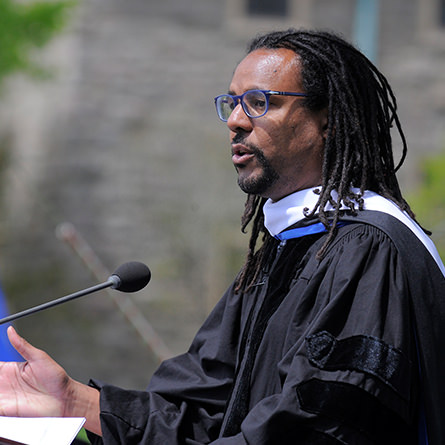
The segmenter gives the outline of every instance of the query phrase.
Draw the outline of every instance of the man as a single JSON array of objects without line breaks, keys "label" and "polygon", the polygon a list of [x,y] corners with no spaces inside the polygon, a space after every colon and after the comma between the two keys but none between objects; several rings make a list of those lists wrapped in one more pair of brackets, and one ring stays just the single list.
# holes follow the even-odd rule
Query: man
[{"label": "man", "polygon": [[325,33],[290,30],[257,37],[235,71],[228,92],[214,99],[219,117],[228,125],[239,185],[248,195],[242,227],[253,224],[248,256],[243,269],[199,331],[187,353],[162,363],[145,391],[129,391],[92,381],[88,387],[74,381],[46,354],[28,344],[10,328],[10,340],[28,364],[3,364],[0,370],[0,414],[16,416],[84,416],[93,443],[118,444],[204,444],[393,444],[444,443],[445,387],[443,380],[445,269],[431,241],[415,222],[413,213],[403,198],[395,175],[390,130],[394,124],[403,140],[403,160],[407,149],[396,111],[396,101],[386,79],[361,53],[336,36]]}]

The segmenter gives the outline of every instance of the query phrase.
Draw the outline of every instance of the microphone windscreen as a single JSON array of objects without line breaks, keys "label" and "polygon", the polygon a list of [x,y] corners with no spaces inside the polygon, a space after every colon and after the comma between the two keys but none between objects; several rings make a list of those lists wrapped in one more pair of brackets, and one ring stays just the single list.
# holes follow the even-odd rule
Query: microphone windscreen
[{"label": "microphone windscreen", "polygon": [[151,278],[151,273],[148,267],[144,264],[140,262],[135,261],[131,261],[123,264],[117,268],[113,274],[113,275],[118,276],[120,283],[114,288],[123,292],[135,292],[140,290],[147,285]]}]

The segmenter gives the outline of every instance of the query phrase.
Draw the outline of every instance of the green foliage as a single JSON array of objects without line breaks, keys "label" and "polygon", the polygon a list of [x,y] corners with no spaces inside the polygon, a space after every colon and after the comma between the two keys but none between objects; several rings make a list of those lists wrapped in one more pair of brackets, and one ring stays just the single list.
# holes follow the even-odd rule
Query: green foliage
[{"label": "green foliage", "polygon": [[61,30],[66,22],[68,9],[73,5],[73,1],[19,2],[12,0],[0,0],[0,85],[6,76],[19,71],[25,72],[29,74],[38,75],[44,73],[43,69],[33,58],[33,50],[43,47],[55,34]]},{"label": "green foliage", "polygon": [[89,442],[85,429],[81,429],[81,430],[77,436],[76,438],[78,441],[79,442],[85,442],[85,444],[90,444],[90,440]]},{"label": "green foliage", "polygon": [[422,167],[423,181],[422,185],[416,193],[410,197],[409,202],[416,214],[418,221],[425,227],[432,231],[434,240],[442,258],[445,259],[445,152],[425,160]]}]

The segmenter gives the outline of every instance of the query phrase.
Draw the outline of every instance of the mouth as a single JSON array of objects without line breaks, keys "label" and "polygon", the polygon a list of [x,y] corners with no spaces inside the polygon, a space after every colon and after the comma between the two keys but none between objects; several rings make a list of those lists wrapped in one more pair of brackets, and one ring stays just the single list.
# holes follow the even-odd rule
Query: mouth
[{"label": "mouth", "polygon": [[252,150],[249,149],[249,148],[242,144],[233,144],[232,147],[232,160],[233,164],[237,167],[241,167],[251,160],[255,157],[255,155]]}]

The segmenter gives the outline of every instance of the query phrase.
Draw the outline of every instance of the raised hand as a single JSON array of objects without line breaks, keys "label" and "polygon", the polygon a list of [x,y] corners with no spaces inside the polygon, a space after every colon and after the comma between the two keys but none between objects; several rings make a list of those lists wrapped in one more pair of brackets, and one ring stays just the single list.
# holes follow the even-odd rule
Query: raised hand
[{"label": "raised hand", "polygon": [[14,328],[8,327],[8,336],[12,345],[22,356],[27,361],[23,362],[0,362],[0,415],[7,416],[31,417],[50,416],[64,416],[67,402],[70,383],[70,378],[61,366],[56,363],[47,353],[34,347],[24,339],[18,335]]},{"label": "raised hand", "polygon": [[23,362],[0,362],[0,416],[27,417],[83,417],[87,419],[85,427],[90,430],[100,435],[99,404],[99,391],[71,379],[64,369],[45,352],[33,346],[17,334],[14,328],[8,327],[8,336],[12,345],[22,356],[27,361]]}]

